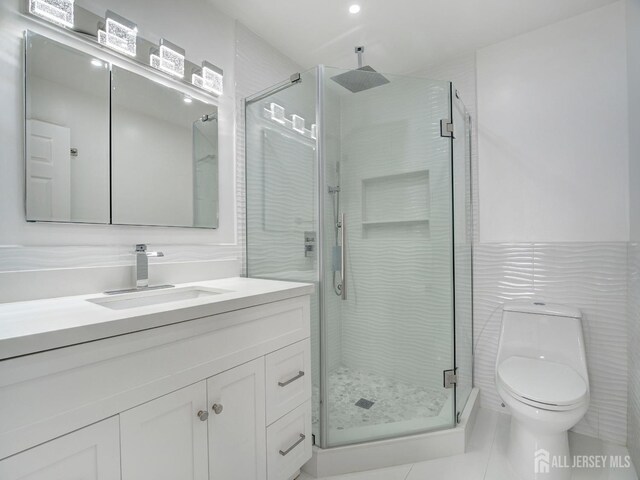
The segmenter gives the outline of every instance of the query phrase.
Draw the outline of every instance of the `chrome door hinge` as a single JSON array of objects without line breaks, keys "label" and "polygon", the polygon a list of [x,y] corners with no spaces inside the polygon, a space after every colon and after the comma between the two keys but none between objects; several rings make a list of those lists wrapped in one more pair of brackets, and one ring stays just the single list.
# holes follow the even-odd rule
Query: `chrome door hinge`
[{"label": "chrome door hinge", "polygon": [[441,137],[445,137],[454,138],[454,126],[452,121],[447,119],[442,119],[440,123],[441,129]]},{"label": "chrome door hinge", "polygon": [[457,383],[457,378],[456,369],[451,369],[453,370],[447,370],[443,371],[443,387],[448,389],[453,388]]}]

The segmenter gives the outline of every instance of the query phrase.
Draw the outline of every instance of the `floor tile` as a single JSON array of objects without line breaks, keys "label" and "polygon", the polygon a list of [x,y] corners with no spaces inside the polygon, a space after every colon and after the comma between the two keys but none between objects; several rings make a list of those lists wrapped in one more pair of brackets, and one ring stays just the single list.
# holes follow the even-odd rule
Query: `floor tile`
[{"label": "floor tile", "polygon": [[[317,480],[407,480],[406,479],[413,465],[403,465],[400,466],[360,472],[342,475],[318,478]],[[316,480],[313,477],[303,473],[297,480]]]},{"label": "floor tile", "polygon": [[487,410],[478,415],[470,440],[467,453],[460,455],[416,463],[409,474],[406,480],[429,480],[433,479],[444,480],[483,480],[489,456],[494,439],[498,418],[503,415],[496,412]]},{"label": "floor tile", "polygon": [[[511,416],[485,409],[480,409],[470,440],[466,454],[459,455],[408,465],[317,479],[303,473],[298,480],[520,480],[509,464],[507,454]],[[623,458],[628,455],[627,447],[604,442],[598,439],[571,432],[569,437],[572,455],[618,455]],[[630,468],[573,469],[572,480],[639,480],[635,470]]]}]

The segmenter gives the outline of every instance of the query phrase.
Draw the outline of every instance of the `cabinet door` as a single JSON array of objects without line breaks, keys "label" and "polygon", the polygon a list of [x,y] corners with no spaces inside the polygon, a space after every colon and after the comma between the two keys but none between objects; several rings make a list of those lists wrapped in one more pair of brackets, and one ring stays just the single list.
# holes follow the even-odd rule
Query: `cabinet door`
[{"label": "cabinet door", "polygon": [[204,480],[208,479],[206,383],[203,381],[146,403],[120,414],[122,471],[122,480]]},{"label": "cabinet door", "polygon": [[264,480],[266,476],[266,449],[264,359],[260,358],[210,378],[207,382],[208,403],[210,408],[209,443],[210,476],[211,480]]},{"label": "cabinet door", "polygon": [[115,480],[120,479],[120,450],[118,430],[118,417],[113,417],[84,428],[8,458],[0,462],[0,479],[5,480]]}]

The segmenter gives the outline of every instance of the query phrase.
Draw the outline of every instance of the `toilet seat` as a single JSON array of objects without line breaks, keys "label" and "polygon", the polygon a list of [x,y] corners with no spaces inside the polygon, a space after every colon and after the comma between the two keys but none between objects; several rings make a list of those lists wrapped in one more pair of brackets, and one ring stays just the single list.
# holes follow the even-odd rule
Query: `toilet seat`
[{"label": "toilet seat", "polygon": [[503,388],[512,396],[521,402],[539,409],[559,411],[575,409],[585,403],[588,393],[587,382],[572,368],[567,365],[544,360],[517,356],[512,356],[503,361],[498,367],[497,372],[498,380]]}]

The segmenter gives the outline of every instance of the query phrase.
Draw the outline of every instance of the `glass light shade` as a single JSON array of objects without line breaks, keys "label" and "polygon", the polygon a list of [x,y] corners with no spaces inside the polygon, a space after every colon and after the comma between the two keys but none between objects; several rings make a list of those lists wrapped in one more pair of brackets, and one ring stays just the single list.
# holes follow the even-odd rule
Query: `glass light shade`
[{"label": "glass light shade", "polygon": [[305,120],[304,118],[294,114],[292,116],[292,129],[296,131],[303,134],[305,133]]},{"label": "glass light shade", "polygon": [[185,51],[181,48],[163,39],[161,39],[159,50],[151,53],[150,58],[150,65],[158,69],[177,77],[184,78],[185,62]]},{"label": "glass light shade", "polygon": [[54,23],[67,27],[73,27],[74,23],[74,0],[29,0],[29,12]]},{"label": "glass light shade", "polygon": [[198,72],[192,74],[192,84],[216,95],[222,95],[223,91],[223,78],[222,71],[207,61],[202,62],[202,68]]},{"label": "glass light shade", "polygon": [[106,21],[104,30],[98,30],[98,42],[119,52],[134,57],[136,56],[137,38],[137,26],[132,22],[117,15],[112,12],[108,11],[106,17]]}]

